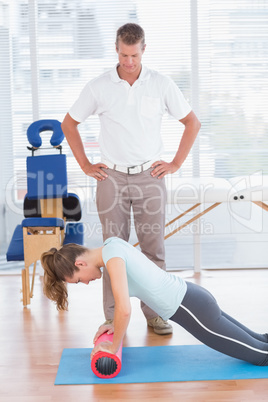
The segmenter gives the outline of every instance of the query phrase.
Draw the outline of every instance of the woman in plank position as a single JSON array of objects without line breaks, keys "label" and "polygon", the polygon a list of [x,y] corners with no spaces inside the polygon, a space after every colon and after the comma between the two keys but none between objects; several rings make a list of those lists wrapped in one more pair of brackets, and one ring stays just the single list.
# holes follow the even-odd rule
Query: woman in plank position
[{"label": "woman in plank position", "polygon": [[90,249],[74,244],[65,245],[59,250],[54,248],[42,255],[41,260],[44,270],[44,294],[50,299],[55,302],[59,310],[68,310],[68,300],[67,283],[77,283],[81,282],[87,284],[91,281],[101,278],[102,274],[101,268],[105,265],[110,276],[115,303],[115,311],[113,324],[101,326],[95,336],[94,342],[104,332],[114,333],[113,342],[106,342],[100,343],[93,348],[91,359],[97,351],[102,351],[115,354],[119,348],[128,326],[131,312],[130,297],[135,296],[147,304],[165,320],[169,319],[179,324],[200,341],[215,350],[238,359],[260,366],[268,366],[268,334],[259,334],[252,331],[222,311],[219,307],[214,297],[204,288],[186,281],[179,277],[160,269],[143,254],[127,242],[117,237],[111,237],[105,241],[101,248]]}]

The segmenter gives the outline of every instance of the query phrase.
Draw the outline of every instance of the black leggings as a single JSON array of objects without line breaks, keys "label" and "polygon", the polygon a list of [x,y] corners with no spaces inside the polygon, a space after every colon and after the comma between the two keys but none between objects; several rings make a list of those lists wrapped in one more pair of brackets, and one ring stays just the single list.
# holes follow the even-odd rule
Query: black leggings
[{"label": "black leggings", "polygon": [[268,366],[268,334],[257,334],[241,324],[221,310],[212,294],[204,288],[187,281],[187,292],[180,306],[176,312],[170,319],[180,325],[200,341],[213,349],[235,358],[251,363],[255,365],[264,366]]}]

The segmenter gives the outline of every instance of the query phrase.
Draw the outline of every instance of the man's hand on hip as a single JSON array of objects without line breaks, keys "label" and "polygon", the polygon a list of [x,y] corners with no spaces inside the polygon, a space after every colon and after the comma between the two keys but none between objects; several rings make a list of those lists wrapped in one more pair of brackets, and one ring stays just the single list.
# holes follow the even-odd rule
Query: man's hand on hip
[{"label": "man's hand on hip", "polygon": [[103,169],[104,168],[108,169],[107,165],[103,164],[104,163],[90,164],[90,163],[86,165],[88,166],[83,167],[82,171],[83,170],[85,174],[94,178],[99,181],[101,181],[105,180],[108,176]]},{"label": "man's hand on hip", "polygon": [[159,179],[163,178],[166,174],[176,172],[179,168],[180,167],[173,162],[173,161],[169,163],[161,160],[153,163],[152,166],[153,170],[152,170],[151,174],[153,177],[157,177]]}]

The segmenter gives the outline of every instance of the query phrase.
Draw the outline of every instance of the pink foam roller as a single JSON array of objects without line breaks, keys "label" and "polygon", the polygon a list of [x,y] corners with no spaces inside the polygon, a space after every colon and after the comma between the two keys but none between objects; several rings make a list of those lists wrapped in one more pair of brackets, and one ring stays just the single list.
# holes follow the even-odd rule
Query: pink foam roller
[{"label": "pink foam roller", "polygon": [[[113,354],[101,351],[96,353],[91,361],[91,368],[95,375],[101,378],[112,378],[118,375],[121,369],[122,351],[122,341],[120,347],[116,354]],[[112,342],[113,338],[113,334],[104,333],[99,337],[95,343],[95,346],[101,342],[110,341]]]}]

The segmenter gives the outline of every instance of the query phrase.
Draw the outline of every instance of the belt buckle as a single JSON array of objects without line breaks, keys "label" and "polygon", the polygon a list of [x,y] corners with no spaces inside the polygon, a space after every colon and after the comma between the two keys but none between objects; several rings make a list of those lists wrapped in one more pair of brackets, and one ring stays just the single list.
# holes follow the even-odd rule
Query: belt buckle
[{"label": "belt buckle", "polygon": [[134,173],[131,173],[130,169],[135,169],[139,167],[140,166],[130,166],[132,167],[127,167],[127,173],[129,174],[137,174],[133,172]]}]

